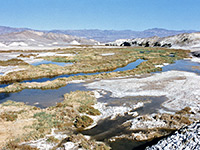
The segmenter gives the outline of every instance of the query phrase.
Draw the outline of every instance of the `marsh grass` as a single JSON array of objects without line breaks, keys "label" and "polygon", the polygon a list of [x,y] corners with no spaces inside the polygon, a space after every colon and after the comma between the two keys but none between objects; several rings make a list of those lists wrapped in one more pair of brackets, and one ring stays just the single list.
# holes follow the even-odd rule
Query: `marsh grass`
[{"label": "marsh grass", "polygon": [[6,121],[15,121],[18,117],[18,115],[14,112],[5,112],[0,114],[0,118]]},{"label": "marsh grass", "polygon": [[81,116],[79,110],[82,110],[82,112],[86,112],[90,114],[91,115],[98,115],[101,113],[97,110],[90,106],[96,103],[96,99],[91,91],[78,91],[74,92],[68,93],[64,95],[64,100],[56,105],[57,106],[48,107],[47,109],[43,110],[38,110],[38,112],[33,115],[33,118],[37,120],[30,126],[25,127],[33,129],[29,133],[24,136],[24,140],[26,141],[31,140],[35,140],[39,138],[43,138],[45,135],[50,133],[52,128],[56,128],[60,131],[69,131],[78,128],[85,129],[83,128],[87,127],[93,123],[93,120],[89,117],[85,115]]},{"label": "marsh grass", "polygon": [[29,65],[29,64],[20,59],[9,59],[11,60],[4,61],[0,61],[0,66],[12,66],[25,65]]},{"label": "marsh grass", "polygon": [[83,129],[89,126],[93,123],[93,120],[89,117],[85,115],[83,116],[77,116],[75,122],[74,123],[75,127],[79,129]]},{"label": "marsh grass", "polygon": [[72,142],[77,144],[78,148],[82,149],[91,150],[110,150],[111,148],[105,144],[101,142],[96,142],[93,140],[87,140],[82,134],[79,134],[75,135],[71,135],[62,140],[55,148],[55,149],[60,147],[64,147],[63,144],[67,142]]},{"label": "marsh grass", "polygon": [[9,141],[7,144],[2,150],[39,150],[39,149],[31,147],[32,146],[26,145],[19,145],[18,142],[14,141]]},{"label": "marsh grass", "polygon": [[[126,66],[128,64],[137,60],[138,59],[143,59],[148,61],[143,62],[136,68],[132,70],[114,73],[112,72],[107,74],[103,73],[96,75],[89,75],[69,77],[67,78],[56,79],[53,81],[41,83],[27,84],[29,83],[17,83],[4,88],[0,88],[0,92],[15,92],[20,91],[27,88],[40,89],[55,89],[66,85],[70,81],[74,80],[97,79],[105,79],[122,76],[127,76],[131,75],[148,73],[163,70],[160,68],[156,68],[155,65],[160,65],[164,63],[172,63],[176,60],[187,58],[189,51],[183,50],[177,50],[161,48],[145,48],[138,47],[134,48],[109,49],[102,49],[86,48],[83,50],[77,50],[77,55],[73,56],[72,59],[67,59],[70,57],[55,57],[59,61],[70,61],[77,62],[72,65],[64,67],[59,66],[50,64],[45,64],[37,66],[29,66],[27,70],[20,71],[13,73],[9,73],[8,75],[0,77],[0,82],[2,83],[12,81],[19,81],[27,79],[31,79],[45,77],[53,77],[59,75],[65,74],[88,73],[111,71],[117,68]],[[111,53],[115,53],[115,55],[105,56],[101,56],[102,53]],[[55,58],[53,57],[45,57],[46,59],[50,59]],[[174,55],[174,57],[170,57],[170,53]],[[66,50],[66,54],[69,50]]]},{"label": "marsh grass", "polygon": [[29,58],[31,57],[35,57],[39,54],[26,54],[28,55],[24,54],[21,54],[18,56],[17,57]]},{"label": "marsh grass", "polygon": [[71,62],[75,62],[78,60],[74,59],[72,58],[74,57],[70,57],[58,56],[52,56],[50,57],[42,57],[42,59],[43,59],[54,62],[65,62],[66,63]]},{"label": "marsh grass", "polygon": [[100,115],[101,114],[99,110],[98,110],[93,107],[85,105],[81,106],[80,106],[78,110],[80,113],[85,113],[89,115],[94,115],[92,116]]},{"label": "marsh grass", "polygon": [[59,143],[60,141],[56,138],[54,136],[50,136],[49,138],[48,136],[47,142],[52,143]]}]

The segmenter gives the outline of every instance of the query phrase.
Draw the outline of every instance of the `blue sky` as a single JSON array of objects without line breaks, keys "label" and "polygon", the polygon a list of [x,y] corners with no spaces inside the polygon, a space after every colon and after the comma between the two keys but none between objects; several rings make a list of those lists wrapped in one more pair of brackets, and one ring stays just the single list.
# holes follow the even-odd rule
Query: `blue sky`
[{"label": "blue sky", "polygon": [[0,25],[4,26],[19,27],[27,27],[35,29],[102,29],[106,29],[123,30],[127,29],[136,30],[143,30],[156,27],[161,28],[181,30],[184,29],[189,29],[200,30],[200,0],[0,0]]}]

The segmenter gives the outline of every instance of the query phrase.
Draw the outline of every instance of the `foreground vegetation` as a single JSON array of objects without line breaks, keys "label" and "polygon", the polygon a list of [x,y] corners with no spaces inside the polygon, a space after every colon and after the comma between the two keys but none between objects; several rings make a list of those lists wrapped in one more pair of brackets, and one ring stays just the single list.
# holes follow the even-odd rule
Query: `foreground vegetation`
[{"label": "foreground vegetation", "polygon": [[[44,109],[42,109],[32,106],[28,106],[23,103],[18,102],[8,101],[0,105],[1,110],[4,110],[0,114],[0,121],[1,119],[0,125],[3,130],[8,136],[1,136],[0,147],[5,147],[5,149],[31,149],[31,147],[26,145],[20,145],[20,143],[32,140],[36,140],[41,138],[45,138],[46,135],[51,133],[51,131],[54,127],[56,133],[62,133],[67,135],[67,137],[61,140],[59,140],[52,136],[48,137],[47,141],[55,144],[55,148],[62,147],[63,143],[71,141],[79,141],[81,146],[85,149],[91,149],[92,146],[95,149],[109,149],[109,147],[104,144],[100,143],[96,143],[94,140],[90,140],[86,139],[83,135],[79,134],[75,134],[77,130],[81,130],[91,125],[93,121],[91,118],[85,115],[80,115],[85,113],[91,115],[98,115],[101,113],[91,106],[96,103],[96,99],[92,92],[75,91],[77,92],[72,92],[64,95],[64,99],[63,102],[59,103],[55,106]],[[15,129],[19,131],[12,131],[12,125],[10,124],[15,124]],[[6,128],[3,124],[9,124]],[[9,134],[7,130],[10,130]]]}]

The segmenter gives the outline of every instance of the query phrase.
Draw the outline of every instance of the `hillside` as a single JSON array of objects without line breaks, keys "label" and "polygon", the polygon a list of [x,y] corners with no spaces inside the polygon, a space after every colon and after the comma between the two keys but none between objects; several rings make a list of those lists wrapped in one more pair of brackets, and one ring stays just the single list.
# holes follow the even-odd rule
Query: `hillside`
[{"label": "hillside", "polygon": [[152,47],[160,47],[175,48],[190,49],[195,50],[199,50],[200,48],[200,32],[196,32],[194,33],[185,33],[172,36],[164,37],[160,37],[156,36],[148,38],[144,38],[126,39],[121,39],[114,41],[116,42],[111,42],[106,45],[110,45],[127,46],[135,46]]},{"label": "hillside", "polygon": [[29,30],[24,30],[26,31],[18,32],[14,32],[0,35],[0,47],[30,47],[28,46],[35,47],[45,47],[58,46],[77,45],[83,44],[84,45],[94,45],[98,44],[98,42],[93,40],[89,40],[87,39],[69,35],[64,34],[50,33],[41,32]]}]

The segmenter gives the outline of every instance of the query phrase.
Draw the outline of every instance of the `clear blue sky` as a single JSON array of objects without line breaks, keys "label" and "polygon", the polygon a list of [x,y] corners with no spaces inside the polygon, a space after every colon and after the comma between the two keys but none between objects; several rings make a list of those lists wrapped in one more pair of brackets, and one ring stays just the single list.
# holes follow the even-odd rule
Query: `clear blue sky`
[{"label": "clear blue sky", "polygon": [[4,26],[19,27],[26,27],[36,29],[109,29],[122,30],[126,29],[137,30],[143,30],[158,27],[158,28],[175,29],[181,30],[182,29],[191,29],[200,30],[200,0],[0,0],[0,25]]}]

